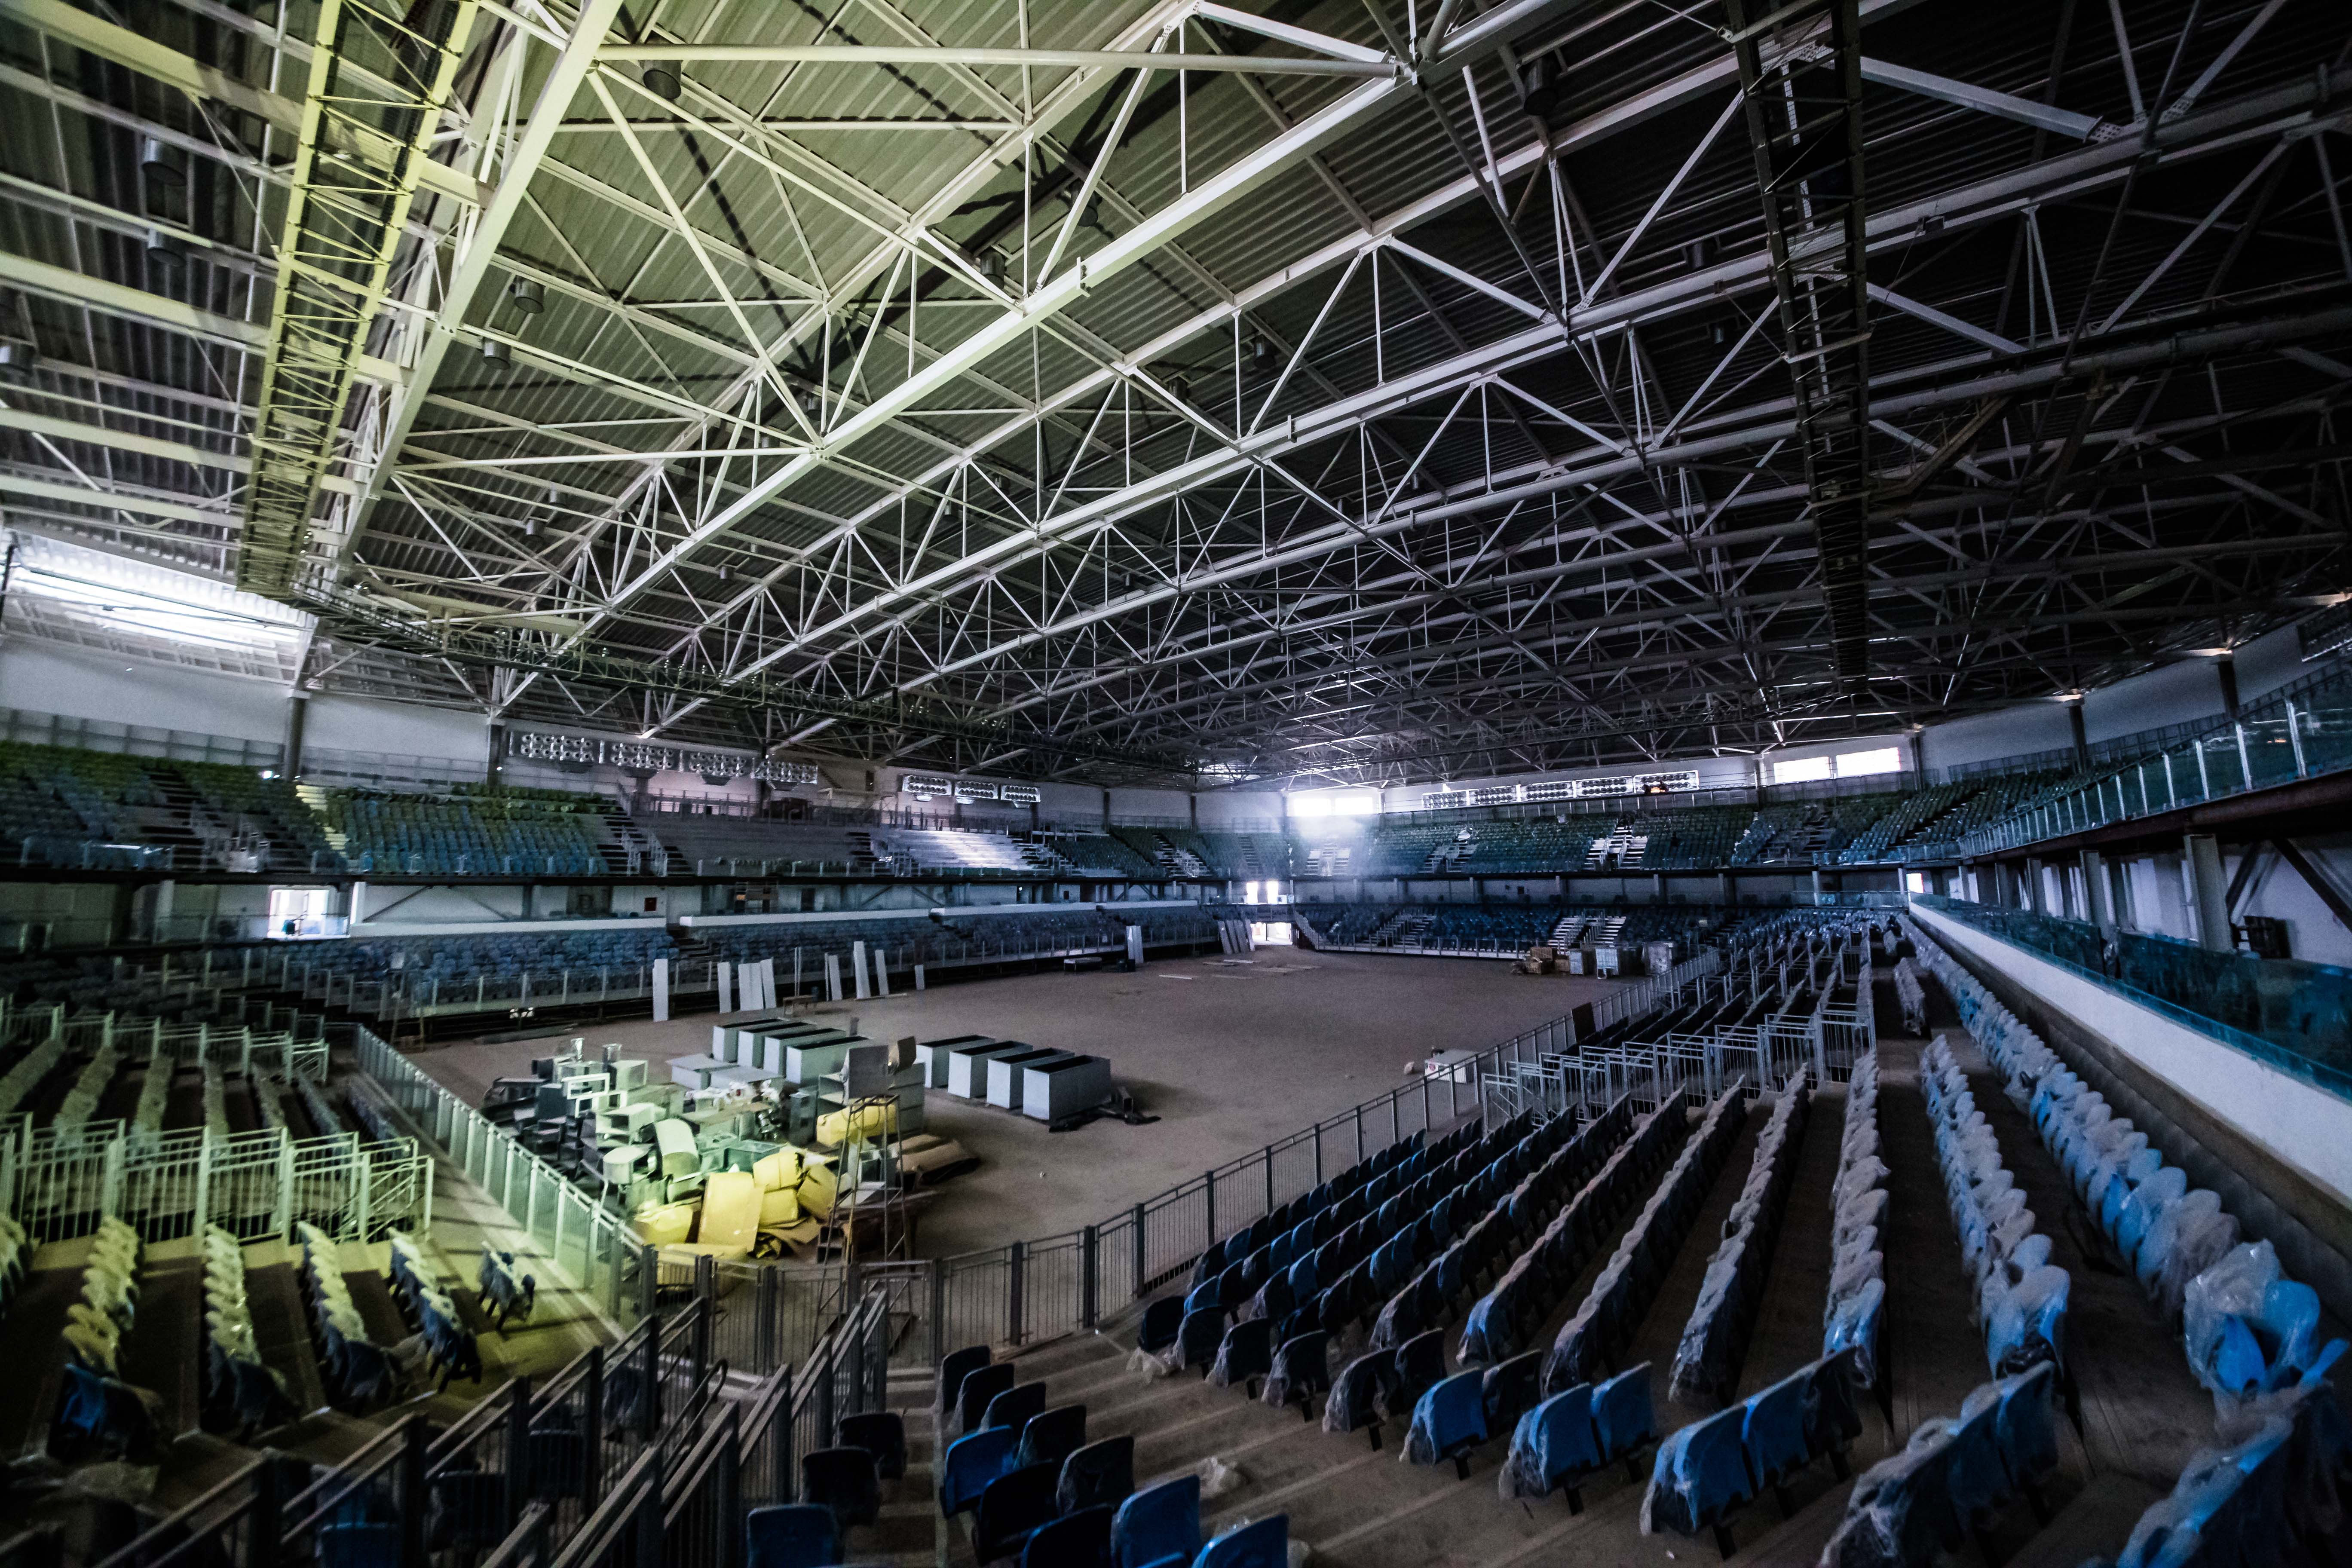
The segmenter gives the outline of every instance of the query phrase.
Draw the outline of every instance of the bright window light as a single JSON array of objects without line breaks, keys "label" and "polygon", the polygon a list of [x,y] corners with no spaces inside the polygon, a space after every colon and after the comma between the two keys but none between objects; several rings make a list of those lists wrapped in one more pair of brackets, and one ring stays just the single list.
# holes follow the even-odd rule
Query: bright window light
[{"label": "bright window light", "polygon": [[1336,816],[1374,816],[1381,810],[1381,796],[1378,791],[1324,791],[1312,793],[1294,793],[1289,797],[1289,813],[1296,819],[1310,819]]},{"label": "bright window light", "polygon": [[1245,883],[1244,903],[1256,904],[1259,900],[1260,881],[1251,880]]},{"label": "bright window light", "polygon": [[1790,762],[1778,762],[1773,764],[1773,782],[1778,784],[1825,781],[1832,776],[1832,758],[1822,756]]},{"label": "bright window light", "polygon": [[1898,773],[1902,770],[1902,759],[1899,748],[1887,747],[1840,754],[1834,759],[1837,776],[1846,777]]}]

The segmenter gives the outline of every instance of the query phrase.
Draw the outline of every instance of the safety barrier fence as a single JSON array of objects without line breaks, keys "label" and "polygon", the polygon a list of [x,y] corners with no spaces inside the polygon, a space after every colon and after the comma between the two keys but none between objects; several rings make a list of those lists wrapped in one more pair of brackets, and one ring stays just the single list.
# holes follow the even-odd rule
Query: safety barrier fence
[{"label": "safety barrier fence", "polygon": [[724,1402],[729,1368],[711,1355],[711,1302],[698,1298],[671,1315],[650,1314],[616,1343],[593,1347],[542,1383],[518,1376],[436,1432],[425,1414],[405,1415],[325,1475],[267,1452],[98,1563],[96,1568],[257,1568],[290,1562],[364,1562],[419,1567],[449,1552],[468,1561],[530,1529],[541,1554],[563,1544],[648,1465],[676,1464],[703,1441]]},{"label": "safety barrier fence", "polygon": [[2340,664],[2314,673],[2180,744],[2131,760],[1951,843],[1907,847],[1906,858],[1971,858],[1996,855],[2107,825],[2352,767],[2352,668]]}]

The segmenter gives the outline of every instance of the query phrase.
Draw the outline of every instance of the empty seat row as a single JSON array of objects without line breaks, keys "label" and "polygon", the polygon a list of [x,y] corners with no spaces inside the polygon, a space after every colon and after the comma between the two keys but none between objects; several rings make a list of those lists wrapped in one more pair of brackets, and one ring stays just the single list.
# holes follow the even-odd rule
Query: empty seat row
[{"label": "empty seat row", "polygon": [[440,1386],[445,1389],[453,1376],[462,1376],[478,1384],[484,1373],[475,1334],[466,1325],[454,1301],[438,1286],[430,1261],[410,1237],[395,1233],[390,1237],[389,1278],[396,1299],[423,1337],[429,1368],[440,1372]]},{"label": "empty seat row", "polygon": [[299,1071],[290,1073],[290,1079],[316,1135],[323,1137],[343,1132],[344,1121],[318,1082]]},{"label": "empty seat row", "polygon": [[2180,1321],[2189,1367],[2221,1401],[2241,1401],[2296,1384],[2344,1353],[2345,1342],[2316,1342],[2320,1302],[2310,1286],[2284,1278],[2268,1241],[2239,1246],[2239,1226],[2211,1190],[2189,1189],[2185,1171],[2166,1164],[2145,1133],[2119,1116],[2031,1029],[1931,940],[1921,936],[1916,948],[1953,996],[1963,1019],[2009,1079],[2011,1095],[2026,1101],[2033,1124],[2087,1211],[2141,1287],[2170,1320]]},{"label": "empty seat row", "polygon": [[907,1469],[907,1442],[902,1416],[890,1410],[844,1415],[835,1425],[833,1447],[811,1450],[799,1458],[799,1501],[751,1510],[745,1520],[745,1568],[810,1568],[844,1563],[845,1533],[856,1525],[874,1523],[881,1515],[883,1481],[903,1479]]},{"label": "empty seat row", "polygon": [[1724,1225],[1724,1238],[1710,1258],[1696,1303],[1679,1342],[1669,1384],[1671,1398],[1696,1409],[1720,1409],[1736,1388],[1792,1182],[1811,1099],[1810,1068],[1801,1070],[1783,1089],[1758,1143],[1746,1183]]},{"label": "empty seat row", "polygon": [[1924,1037],[1927,1026],[1927,999],[1916,963],[1911,957],[1896,961],[1895,967],[1895,986],[1906,1033],[1915,1037]]},{"label": "empty seat row", "polygon": [[1825,1457],[1841,1480],[1849,1472],[1845,1454],[1862,1431],[1851,1352],[1840,1352],[1800,1369],[1746,1399],[1678,1430],[1659,1446],[1643,1499],[1640,1526],[1645,1534],[1670,1529],[1688,1536],[1709,1531],[1725,1558],[1734,1550],[1727,1522],[1738,1510],[1769,1489],[1775,1492],[1784,1518],[1795,1510],[1788,1485],[1804,1468]]},{"label": "empty seat row", "polygon": [[101,1220],[93,1238],[90,1258],[83,1271],[80,1299],[68,1306],[63,1337],[72,1360],[102,1377],[117,1377],[120,1340],[135,1321],[140,1291],[137,1275],[142,1246],[134,1229],[121,1220],[110,1217]]},{"label": "empty seat row", "polygon": [[0,1079],[0,1119],[15,1115],[19,1107],[65,1059],[65,1044],[62,1036],[57,1036],[32,1047]]},{"label": "empty seat row", "polygon": [[[1688,1122],[1678,1104],[1662,1108],[1633,1122],[1630,1098],[1622,1098],[1584,1131],[1572,1147],[1577,1165],[1591,1171],[1485,1296],[1472,1307],[1456,1353],[1462,1363],[1499,1362],[1521,1352],[1528,1337],[1548,1319],[1634,1196],[1651,1182],[1673,1154]],[[1605,1154],[1595,1170],[1591,1161]]]},{"label": "empty seat row", "polygon": [[1745,1123],[1748,1085],[1742,1077],[1708,1107],[1706,1116],[1597,1279],[1580,1309],[1559,1331],[1543,1367],[1542,1386],[1548,1394],[1599,1379],[1622,1353],[1653,1301]]},{"label": "empty seat row", "polygon": [[2012,1375],[2043,1360],[2053,1362],[2073,1409],[2065,1346],[2071,1276],[2050,1263],[2050,1238],[2036,1233],[2036,1218],[2003,1163],[1997,1137],[1976,1104],[1948,1044],[1940,1035],[1920,1056],[1920,1083],[1934,1129],[1937,1159],[1974,1292],[1974,1317],[1983,1330],[1988,1364],[1994,1376]]},{"label": "empty seat row", "polygon": [[175,1070],[175,1062],[160,1046],[151,1052],[142,1076],[141,1090],[131,1119],[131,1131],[151,1140],[162,1134]]},{"label": "empty seat row", "polygon": [[51,1118],[50,1126],[60,1131],[80,1128],[95,1116],[100,1101],[121,1065],[121,1053],[111,1042],[103,1043],[84,1068]]},{"label": "empty seat row", "polygon": [[1207,1247],[1196,1260],[1190,1285],[1195,1289],[1268,1248],[1265,1262],[1269,1271],[1278,1257],[1286,1266],[1299,1250],[1298,1226],[1319,1220],[1326,1212],[1343,1205],[1351,1205],[1349,1222],[1377,1210],[1462,1151],[1479,1131],[1474,1122],[1433,1144],[1424,1144],[1422,1133],[1412,1134],[1369,1156],[1312,1191]]},{"label": "empty seat row", "polygon": [[1596,1163],[1571,1152],[1582,1148],[1574,1117],[1559,1117],[1532,1128],[1523,1116],[1480,1147],[1479,1157],[1492,1156],[1449,1191],[1441,1187],[1419,1224],[1374,1253],[1370,1279],[1375,1292],[1393,1292],[1377,1313],[1369,1342],[1371,1348],[1391,1348],[1430,1328],[1443,1326],[1469,1299],[1477,1278],[1500,1264],[1512,1244],[1549,1218],[1549,1209],[1568,1194],[1576,1166]]},{"label": "empty seat row", "polygon": [[478,1274],[478,1289],[482,1310],[492,1319],[502,1333],[512,1320],[529,1318],[535,1303],[536,1277],[518,1269],[513,1254],[485,1245]]},{"label": "empty seat row", "polygon": [[251,1320],[243,1247],[231,1233],[216,1226],[206,1227],[202,1243],[205,1295],[204,1336],[205,1346],[202,1422],[208,1431],[236,1433],[240,1441],[289,1415],[294,1408],[282,1377],[263,1360]]},{"label": "empty seat row", "polygon": [[1891,1421],[1891,1383],[1881,1344],[1885,1303],[1885,1266],[1881,1237],[1888,1208],[1887,1167],[1881,1158],[1877,1121],[1878,1065],[1874,1047],[1856,1058],[1848,1085],[1839,1162],[1832,1187],[1832,1253],[1823,1325],[1823,1357],[1850,1352],[1859,1383],[1874,1391]]},{"label": "empty seat row", "polygon": [[2058,1467],[2055,1404],[2058,1368],[2045,1363],[1972,1390],[1956,1418],[1934,1417],[1919,1424],[1902,1449],[1862,1475],[1849,1499],[1845,1514],[1820,1559],[1825,1568],[1904,1568],[1932,1562],[1977,1536],[2015,1497],[2025,1496],[2041,1521],[2049,1517],[2039,1489]]},{"label": "empty seat row", "polygon": [[135,1230],[117,1218],[101,1220],[84,1274],[81,1298],[68,1307],[68,1321],[62,1335],[68,1353],[59,1401],[51,1424],[48,1449],[54,1458],[69,1462],[90,1457],[126,1458],[134,1463],[152,1464],[160,1428],[160,1402],[153,1394],[124,1383],[117,1373],[121,1339],[131,1328],[139,1298],[137,1272],[142,1247]]},{"label": "empty seat row", "polygon": [[[939,1503],[944,1518],[971,1513],[975,1553],[982,1563],[1021,1551],[1025,1561],[1096,1561],[1109,1538],[1114,1510],[1133,1493],[1133,1436],[1125,1435],[1088,1444],[1084,1405],[1047,1408],[1045,1383],[1019,1384],[1014,1364],[994,1362],[988,1346],[975,1346],[951,1353],[940,1363],[937,1410],[954,1414],[960,1435],[945,1448],[939,1468]],[[1069,1559],[1055,1554],[1082,1541],[1091,1542],[1092,1552]]]},{"label": "empty seat row", "polygon": [[231,1127],[227,1114],[225,1079],[220,1065],[207,1059],[201,1064],[201,1098],[204,1126],[208,1134],[217,1139],[230,1136]]},{"label": "empty seat row", "polygon": [[381,1405],[397,1392],[398,1380],[390,1355],[371,1341],[344,1278],[336,1242],[317,1226],[305,1221],[296,1225],[303,1258],[300,1279],[312,1316],[312,1329],[322,1371],[331,1394],[349,1407],[363,1411]]},{"label": "empty seat row", "polygon": [[2338,1563],[2352,1554],[2352,1523],[2343,1505],[2344,1489],[2352,1486],[2352,1430],[2327,1382],[2311,1374],[2262,1408],[2264,1418],[2250,1437],[2225,1448],[2200,1453],[2186,1466],[2171,1494],[2150,1506],[2137,1522],[2118,1561],[2119,1568],[2179,1568],[2190,1564]]}]

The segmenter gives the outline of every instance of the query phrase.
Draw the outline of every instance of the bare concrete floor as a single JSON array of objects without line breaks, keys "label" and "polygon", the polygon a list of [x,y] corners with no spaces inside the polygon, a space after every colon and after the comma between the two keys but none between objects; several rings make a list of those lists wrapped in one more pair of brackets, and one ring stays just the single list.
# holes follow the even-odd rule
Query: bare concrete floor
[{"label": "bare concrete floor", "polygon": [[[1486,1047],[1608,994],[1623,983],[1590,977],[1515,975],[1501,963],[1262,949],[1244,960],[1208,958],[1150,963],[1139,972],[1050,973],[965,983],[890,998],[819,1005],[816,1016],[848,1020],[875,1039],[978,1034],[1103,1056],[1156,1122],[1137,1128],[1107,1120],[1062,1134],[1029,1119],[934,1093],[926,1100],[930,1130],[961,1141],[982,1164],[944,1184],[920,1223],[919,1251],[938,1257],[1073,1230],[1401,1085],[1408,1067],[1436,1049]],[[436,1044],[415,1059],[440,1082],[476,1103],[495,1077],[528,1073],[530,1060],[568,1043],[561,1037],[527,1042]],[[707,1051],[712,1014],[637,1022],[600,1026],[585,1038],[662,1060]]]}]

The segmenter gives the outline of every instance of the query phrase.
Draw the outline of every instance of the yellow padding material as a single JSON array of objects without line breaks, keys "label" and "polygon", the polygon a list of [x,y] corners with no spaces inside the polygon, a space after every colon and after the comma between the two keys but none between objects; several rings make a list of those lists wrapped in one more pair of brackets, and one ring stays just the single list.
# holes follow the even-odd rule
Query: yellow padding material
[{"label": "yellow padding material", "polygon": [[787,1187],[765,1191],[761,1194],[760,1224],[762,1228],[793,1226],[799,1222],[801,1215],[800,1203],[796,1192]]},{"label": "yellow padding material", "polygon": [[804,1165],[803,1178],[797,1191],[798,1201],[803,1212],[818,1218],[829,1216],[835,1205],[837,1189],[837,1181],[832,1170],[822,1163],[811,1162]]},{"label": "yellow padding material", "polygon": [[646,1204],[639,1208],[635,1218],[635,1228],[644,1243],[663,1246],[685,1242],[692,1233],[695,1217],[695,1205],[691,1204],[664,1205]]},{"label": "yellow padding material", "polygon": [[698,1241],[705,1245],[740,1249],[748,1255],[761,1221],[761,1201],[755,1176],[747,1171],[709,1173],[705,1184]]},{"label": "yellow padding material", "polygon": [[816,1140],[821,1145],[840,1146],[855,1136],[869,1138],[886,1137],[896,1131],[898,1109],[895,1101],[881,1103],[868,1103],[820,1117],[816,1124]]},{"label": "yellow padding material", "polygon": [[763,1193],[797,1186],[800,1178],[800,1157],[797,1149],[784,1146],[759,1159],[752,1167],[752,1173]]}]

